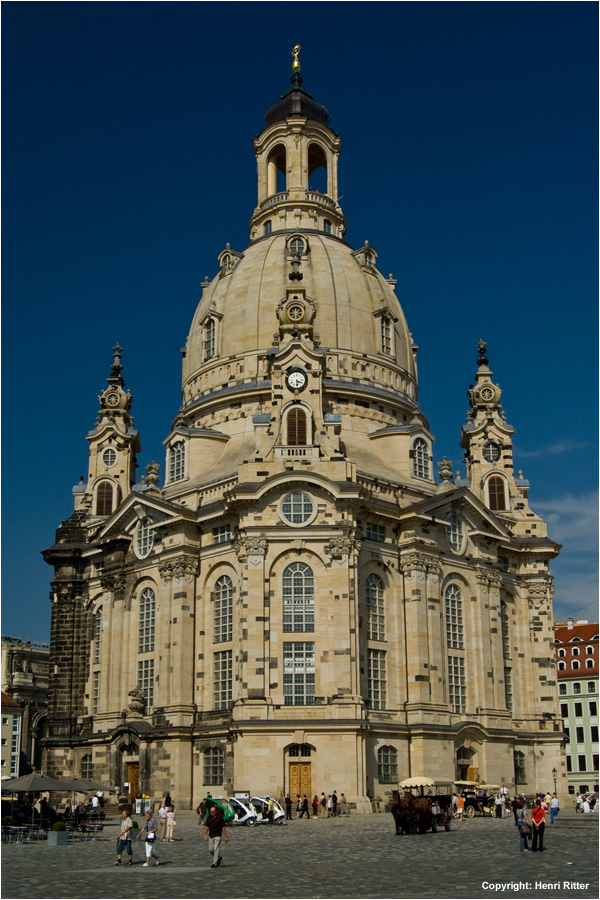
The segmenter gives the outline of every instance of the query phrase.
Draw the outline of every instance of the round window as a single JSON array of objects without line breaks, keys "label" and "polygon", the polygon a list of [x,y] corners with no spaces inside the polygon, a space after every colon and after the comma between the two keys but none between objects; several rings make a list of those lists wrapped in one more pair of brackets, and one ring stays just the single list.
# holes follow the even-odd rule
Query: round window
[{"label": "round window", "polygon": [[483,452],[484,457],[486,461],[490,462],[494,462],[498,460],[500,456],[500,449],[499,445],[493,442],[490,442],[485,445]]},{"label": "round window", "polygon": [[139,524],[136,531],[135,544],[135,552],[139,559],[147,557],[150,553],[152,549],[154,541],[154,533],[152,529],[152,520],[146,517]]},{"label": "round window", "polygon": [[282,518],[287,524],[301,526],[309,524],[316,516],[316,509],[312,499],[308,494],[301,492],[295,492],[286,495],[281,502],[280,513]]},{"label": "round window", "polygon": [[303,240],[299,238],[293,238],[289,244],[289,251],[294,255],[302,255],[305,249],[305,245]]},{"label": "round window", "polygon": [[115,464],[117,458],[116,453],[113,449],[108,449],[104,451],[102,459],[105,466],[109,467]]}]

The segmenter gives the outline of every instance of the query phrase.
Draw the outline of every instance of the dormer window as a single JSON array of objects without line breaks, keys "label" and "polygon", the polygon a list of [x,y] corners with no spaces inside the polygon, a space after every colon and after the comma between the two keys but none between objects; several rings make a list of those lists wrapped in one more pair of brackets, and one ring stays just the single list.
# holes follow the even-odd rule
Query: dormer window
[{"label": "dormer window", "polygon": [[383,315],[381,318],[381,349],[383,353],[390,355],[392,354],[392,340],[391,336],[392,328],[391,321],[388,316]]},{"label": "dormer window", "polygon": [[287,429],[287,446],[305,446],[307,443],[307,416],[304,409],[295,407],[291,409],[288,413],[286,421]]},{"label": "dormer window", "polygon": [[416,438],[413,444],[412,450],[413,464],[413,473],[416,477],[423,478],[430,478],[429,457],[429,449],[425,440],[421,438]]},{"label": "dormer window", "polygon": [[171,482],[182,480],[185,476],[185,444],[183,440],[178,440],[171,446],[169,457],[169,478]]},{"label": "dormer window", "polygon": [[302,256],[306,251],[306,246],[305,241],[301,238],[295,237],[290,240],[288,247],[289,252],[293,255]]},{"label": "dormer window", "polygon": [[375,263],[375,259],[373,253],[367,250],[364,254],[364,265],[370,268],[374,267]]},{"label": "dormer window", "polygon": [[205,321],[203,328],[202,342],[203,354],[203,361],[206,361],[212,358],[216,355],[216,323],[214,318],[210,317]]}]

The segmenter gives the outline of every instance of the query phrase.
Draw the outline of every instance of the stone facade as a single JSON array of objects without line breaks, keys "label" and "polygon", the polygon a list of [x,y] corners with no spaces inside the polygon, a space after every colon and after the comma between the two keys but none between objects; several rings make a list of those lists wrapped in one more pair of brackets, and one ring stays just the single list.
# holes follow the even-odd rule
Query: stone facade
[{"label": "stone facade", "polygon": [[[158,488],[158,465],[151,463],[141,484],[133,483],[139,435],[132,429],[118,346],[95,427],[89,434],[90,477],[75,488],[75,513],[58,529],[56,543],[43,555],[54,568],[51,653],[53,664],[46,757],[48,771],[90,771],[96,777],[159,797],[167,788],[180,803],[195,805],[205,793],[308,794],[337,788],[362,810],[411,774],[512,784],[532,790],[547,780],[554,766],[565,776],[553,649],[552,580],[547,567],[560,548],[547,537],[545,523],[528,507],[528,481],[513,472],[512,437],[482,342],[463,435],[468,479],[454,480],[451,461],[443,459],[434,478],[431,431],[418,402],[416,350],[392,281],[376,269],[377,253],[368,243],[355,251],[344,241],[345,221],[337,196],[337,162],[342,140],[329,128],[327,111],[304,91],[297,70],[290,90],[266,115],[266,128],[254,143],[258,169],[258,203],[250,222],[251,243],[241,252],[225,246],[214,278],[205,282],[184,350],[181,406],[167,438],[165,486]],[[311,174],[320,167],[326,172],[327,193],[311,190]]]},{"label": "stone facade", "polygon": [[49,645],[22,640],[8,636],[2,636],[2,690],[22,707],[21,751],[23,755],[21,769],[21,774],[25,774],[24,769],[31,768],[39,768],[41,764],[41,747],[40,740],[45,728],[48,697],[49,669]]}]

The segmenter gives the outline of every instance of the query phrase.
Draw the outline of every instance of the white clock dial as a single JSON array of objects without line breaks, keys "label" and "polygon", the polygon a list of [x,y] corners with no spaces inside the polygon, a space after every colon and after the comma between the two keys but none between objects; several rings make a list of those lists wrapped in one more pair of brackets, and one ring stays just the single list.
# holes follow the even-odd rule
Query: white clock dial
[{"label": "white clock dial", "polygon": [[303,372],[299,371],[295,371],[290,373],[287,380],[289,385],[292,389],[299,390],[303,388],[306,384],[306,376]]}]

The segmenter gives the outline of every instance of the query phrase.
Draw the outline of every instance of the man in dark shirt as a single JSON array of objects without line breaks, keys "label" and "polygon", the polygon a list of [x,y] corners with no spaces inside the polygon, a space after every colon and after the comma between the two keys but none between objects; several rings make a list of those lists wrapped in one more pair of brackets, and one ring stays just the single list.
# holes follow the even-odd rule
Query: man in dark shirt
[{"label": "man in dark shirt", "polygon": [[213,856],[212,868],[218,867],[222,861],[222,857],[219,852],[222,836],[227,844],[228,842],[228,837],[222,813],[216,806],[211,806],[205,824],[204,840],[209,840],[209,853]]}]

